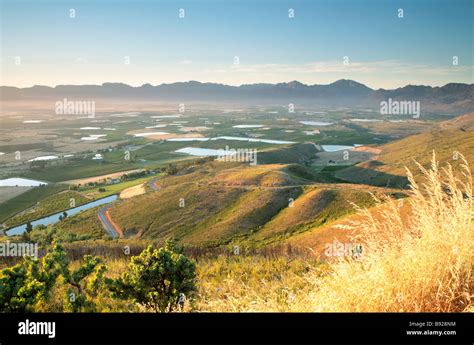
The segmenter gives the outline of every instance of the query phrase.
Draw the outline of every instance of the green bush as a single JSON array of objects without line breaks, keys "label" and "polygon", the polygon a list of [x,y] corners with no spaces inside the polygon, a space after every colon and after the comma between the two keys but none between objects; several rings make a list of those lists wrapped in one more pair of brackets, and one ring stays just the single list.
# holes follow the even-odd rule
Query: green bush
[{"label": "green bush", "polygon": [[68,263],[66,255],[63,249],[60,245],[56,244],[53,249],[44,256],[41,261],[30,257],[25,256],[21,262],[12,267],[6,268],[0,271],[0,312],[30,312],[37,311],[39,303],[47,301],[59,275],[63,273],[66,268]]},{"label": "green bush", "polygon": [[159,249],[153,249],[151,245],[139,255],[132,258],[129,266],[129,270],[116,280],[108,280],[110,289],[115,297],[124,298],[129,298],[148,309],[157,312],[171,312],[183,308],[186,299],[192,300],[196,289],[196,265],[182,253],[182,248],[178,247],[173,241],[167,241],[164,247]]},{"label": "green bush", "polygon": [[50,304],[55,287],[65,288],[67,292],[60,311],[95,311],[95,305],[93,301],[103,284],[103,275],[106,269],[98,257],[84,256],[84,263],[76,270],[70,270],[69,265],[69,260],[65,251],[61,245],[55,243],[52,249],[40,260],[25,256],[22,261],[14,266],[0,270],[0,312],[28,312],[51,311]]}]

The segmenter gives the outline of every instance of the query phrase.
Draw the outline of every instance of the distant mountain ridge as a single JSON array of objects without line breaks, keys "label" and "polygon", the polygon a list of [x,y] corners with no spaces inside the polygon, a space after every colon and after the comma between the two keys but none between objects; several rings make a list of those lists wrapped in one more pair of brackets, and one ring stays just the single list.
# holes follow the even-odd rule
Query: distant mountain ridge
[{"label": "distant mountain ridge", "polygon": [[41,86],[37,85],[27,88],[21,88],[4,86],[0,86],[0,98],[5,101],[10,100],[23,100],[56,99],[68,98],[81,100],[86,99],[127,99],[165,101],[190,101],[223,102],[235,101],[244,102],[293,102],[312,103],[324,106],[378,106],[381,101],[390,98],[394,100],[409,100],[420,101],[423,107],[460,113],[474,110],[474,84],[450,83],[440,87],[435,87],[419,85],[411,85],[391,90],[380,89],[375,90],[353,80],[341,79],[330,84],[324,85],[308,85],[295,81],[273,84],[262,83],[258,84],[246,84],[239,86],[233,86],[215,83],[204,83],[196,81],[180,82],[156,85],[146,84],[138,87],[134,87],[123,83],[104,83],[100,85],[59,85],[55,87]]}]

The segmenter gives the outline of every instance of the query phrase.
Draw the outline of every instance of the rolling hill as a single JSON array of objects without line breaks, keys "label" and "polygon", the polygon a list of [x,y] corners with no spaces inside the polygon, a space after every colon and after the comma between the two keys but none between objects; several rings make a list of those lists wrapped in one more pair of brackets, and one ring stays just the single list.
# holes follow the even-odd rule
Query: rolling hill
[{"label": "rolling hill", "polygon": [[[159,189],[133,198],[117,201],[110,210],[111,217],[123,230],[127,238],[140,238],[147,241],[162,242],[171,236],[184,244],[196,247],[214,247],[230,244],[240,244],[258,247],[277,244],[292,236],[329,223],[354,212],[353,203],[363,206],[370,206],[373,202],[370,192],[385,194],[384,190],[373,187],[342,184],[318,183],[310,178],[314,177],[302,166],[295,164],[276,164],[252,166],[217,162],[208,162],[197,171],[177,176],[169,176],[159,179]],[[82,223],[67,223],[68,232],[77,234],[80,238],[84,236]],[[96,218],[95,213],[90,213],[89,218]]]},{"label": "rolling hill", "polygon": [[406,186],[405,167],[416,171],[414,159],[426,167],[429,164],[434,150],[438,160],[442,162],[450,162],[454,167],[461,162],[455,152],[463,153],[470,164],[470,168],[474,171],[474,113],[469,113],[441,123],[438,127],[427,132],[411,136],[380,146],[381,153],[370,160],[337,172],[335,177],[354,183],[363,183],[380,186],[388,185],[393,187]]}]

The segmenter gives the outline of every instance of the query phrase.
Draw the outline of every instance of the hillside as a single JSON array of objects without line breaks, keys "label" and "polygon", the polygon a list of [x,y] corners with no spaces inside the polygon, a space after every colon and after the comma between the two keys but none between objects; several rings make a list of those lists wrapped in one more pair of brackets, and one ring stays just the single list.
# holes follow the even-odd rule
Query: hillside
[{"label": "hillside", "polygon": [[[359,213],[354,211],[344,217],[341,217],[333,222],[329,222],[322,226],[314,226],[302,233],[297,234],[285,240],[284,243],[288,244],[295,247],[308,250],[322,261],[330,259],[325,255],[326,245],[332,245],[335,241],[342,243],[353,242],[352,238],[362,233],[363,229],[348,229],[353,224],[358,223],[366,218]],[[387,205],[383,204],[371,204],[374,206],[367,208],[374,219],[383,220],[384,212],[388,211]],[[405,222],[411,216],[411,208],[408,201],[404,200],[400,205],[400,212]]]},{"label": "hillside", "polygon": [[[451,162],[455,167],[459,162],[452,154],[458,150],[465,153],[470,162],[474,161],[474,139],[473,132],[474,114],[468,114],[441,123],[434,129],[374,148],[375,155],[373,159],[348,168],[322,170],[312,169],[311,164],[261,164],[254,166],[247,164],[210,161],[181,170],[175,175],[160,175],[156,180],[157,190],[147,189],[146,193],[118,201],[109,208],[109,215],[123,232],[123,237],[162,243],[171,236],[183,244],[193,247],[214,247],[238,244],[247,247],[265,247],[288,243],[297,247],[308,248],[319,256],[326,243],[331,242],[337,237],[345,238],[349,234],[338,227],[351,220],[355,211],[354,204],[363,207],[371,207],[374,203],[371,193],[380,197],[387,194],[401,196],[399,187],[406,185],[405,166],[416,172],[414,159],[428,166],[432,150],[436,151],[440,162]],[[57,225],[54,236],[63,240],[91,239],[102,238],[106,236],[97,217],[97,210],[90,210],[75,218],[68,219]],[[294,157],[296,162],[301,160],[305,163],[315,152],[314,145],[306,144],[270,151],[285,157]],[[352,183],[340,183],[344,180]]]},{"label": "hillside", "polygon": [[[110,209],[109,214],[123,231],[126,238],[139,238],[144,240],[162,243],[171,236],[186,245],[212,247],[230,244],[241,244],[245,246],[259,246],[274,245],[289,237],[329,223],[354,212],[353,203],[366,207],[373,203],[370,193],[383,194],[390,192],[372,187],[342,184],[319,183],[317,176],[313,176],[305,167],[294,164],[276,164],[252,166],[217,162],[209,162],[195,171],[181,175],[169,175],[158,180],[159,189],[128,199],[119,200]],[[74,238],[101,238],[96,231],[97,217],[95,212],[83,213],[81,222],[64,221],[56,233],[65,239],[64,229]],[[90,231],[85,231],[83,224],[88,224]]]},{"label": "hillside", "polygon": [[[297,235],[320,227],[351,214],[355,212],[354,204],[364,207],[372,205],[374,201],[368,190],[360,188],[354,185],[342,186],[335,184],[333,188],[327,187],[309,187],[304,193],[294,200],[293,206],[285,208],[276,215],[272,220],[268,222],[257,232],[248,237],[248,241],[261,245],[272,245],[280,242]],[[381,192],[371,188],[370,192],[378,194]]]},{"label": "hillside", "polygon": [[216,245],[225,243],[235,237],[249,232],[264,224],[280,210],[288,205],[288,199],[294,198],[301,193],[300,180],[294,179],[284,171],[285,165],[274,165],[225,169],[218,163],[213,163],[211,169],[180,176],[171,176],[160,181],[160,190],[117,203],[111,210],[112,217],[125,229],[131,229],[142,232],[143,238],[162,240],[171,236],[189,244],[201,244]]},{"label": "hillside", "polygon": [[459,162],[456,152],[462,153],[470,164],[470,168],[474,169],[474,112],[450,120],[442,122],[438,127],[430,131],[415,135],[380,146],[381,153],[368,161],[360,163],[352,167],[338,171],[335,177],[354,183],[365,183],[380,186],[388,185],[393,187],[406,186],[405,167],[409,167],[412,171],[416,171],[414,159],[426,167],[430,164],[432,152],[436,151],[437,159],[442,162],[449,162],[455,167]]}]

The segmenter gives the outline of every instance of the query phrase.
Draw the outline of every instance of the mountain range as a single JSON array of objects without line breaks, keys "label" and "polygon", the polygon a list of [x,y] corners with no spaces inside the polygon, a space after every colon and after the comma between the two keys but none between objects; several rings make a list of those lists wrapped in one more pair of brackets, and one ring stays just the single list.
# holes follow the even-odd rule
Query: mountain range
[{"label": "mountain range", "polygon": [[123,100],[142,100],[170,102],[182,101],[258,103],[289,104],[287,103],[310,104],[325,106],[345,106],[378,107],[381,101],[389,98],[402,101],[420,101],[422,107],[426,110],[437,112],[462,113],[474,110],[474,84],[450,83],[440,87],[435,87],[419,85],[409,85],[399,88],[390,90],[380,89],[372,89],[361,83],[352,80],[342,79],[326,85],[308,85],[295,81],[273,84],[264,83],[233,86],[215,83],[204,83],[196,81],[180,82],[156,85],[146,84],[138,87],[134,87],[123,83],[104,83],[100,85],[60,85],[53,87],[36,85],[32,87],[23,88],[0,86],[0,97],[1,101],[21,100],[26,101],[30,100],[57,99],[68,98],[78,100],[112,99]]}]

